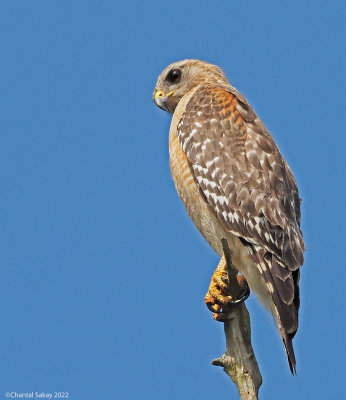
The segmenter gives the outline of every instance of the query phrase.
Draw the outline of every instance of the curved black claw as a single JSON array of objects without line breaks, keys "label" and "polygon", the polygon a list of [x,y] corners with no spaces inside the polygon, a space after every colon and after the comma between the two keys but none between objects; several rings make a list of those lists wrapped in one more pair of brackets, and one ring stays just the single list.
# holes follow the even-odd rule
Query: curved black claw
[{"label": "curved black claw", "polygon": [[[246,285],[246,287],[244,291],[238,299],[234,300],[230,300],[227,304],[227,306],[230,306],[242,303],[243,302],[249,297],[250,293],[250,289],[248,285]],[[223,322],[227,321],[232,319],[233,318],[228,318],[224,312],[223,313],[223,308],[222,306],[221,310],[216,310],[210,303],[206,303],[207,306],[210,311],[214,313],[219,314],[219,316],[217,319],[218,321]]]},{"label": "curved black claw", "polygon": [[210,311],[214,313],[221,314],[222,312],[221,310],[219,311],[215,309],[214,308],[210,303],[206,303],[207,306]]},{"label": "curved black claw", "polygon": [[235,305],[235,304],[239,304],[243,302],[249,297],[250,293],[250,289],[248,285],[246,285],[246,288],[242,295],[237,299],[235,300],[230,300],[228,304]]}]

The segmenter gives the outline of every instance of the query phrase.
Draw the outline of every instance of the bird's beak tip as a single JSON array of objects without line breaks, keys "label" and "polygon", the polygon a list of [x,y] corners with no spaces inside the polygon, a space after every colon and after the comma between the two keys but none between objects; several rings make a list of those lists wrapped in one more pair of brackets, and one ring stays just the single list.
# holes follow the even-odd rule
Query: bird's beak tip
[{"label": "bird's beak tip", "polygon": [[172,91],[167,94],[160,90],[158,90],[154,92],[153,99],[156,105],[160,108],[164,110],[169,112],[167,101],[168,102],[168,97],[172,96],[175,91],[175,90]]},{"label": "bird's beak tip", "polygon": [[154,103],[160,108],[166,111],[169,111],[168,108],[167,104],[168,96],[163,93],[163,91],[159,90],[158,90],[154,92],[153,99]]},{"label": "bird's beak tip", "polygon": [[160,108],[165,111],[169,111],[168,109],[167,100],[169,99],[165,96],[166,97],[158,97],[154,98],[154,101],[156,105]]}]

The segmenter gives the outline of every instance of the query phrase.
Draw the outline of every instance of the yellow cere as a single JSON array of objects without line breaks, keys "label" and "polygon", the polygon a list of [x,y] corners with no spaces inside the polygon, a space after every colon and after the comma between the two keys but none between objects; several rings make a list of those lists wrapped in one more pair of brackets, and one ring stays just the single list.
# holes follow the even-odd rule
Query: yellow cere
[{"label": "yellow cere", "polygon": [[164,97],[168,97],[172,95],[175,91],[176,90],[174,90],[170,92],[165,96],[166,95],[162,92],[164,91],[159,90],[155,93],[154,98]]}]

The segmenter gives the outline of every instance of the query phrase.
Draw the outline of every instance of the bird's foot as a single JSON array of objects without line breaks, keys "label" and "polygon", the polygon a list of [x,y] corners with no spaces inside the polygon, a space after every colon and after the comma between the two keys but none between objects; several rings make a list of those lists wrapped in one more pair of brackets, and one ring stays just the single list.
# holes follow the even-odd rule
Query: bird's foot
[{"label": "bird's foot", "polygon": [[213,319],[223,322],[229,319],[229,312],[225,314],[224,309],[227,304],[229,306],[243,302],[247,299],[250,293],[249,287],[243,275],[237,275],[236,277],[238,285],[240,289],[239,297],[235,298],[231,296],[229,279],[227,271],[227,265],[224,257],[222,257],[218,266],[214,272],[211,281],[208,291],[204,299],[208,308],[213,314]]}]

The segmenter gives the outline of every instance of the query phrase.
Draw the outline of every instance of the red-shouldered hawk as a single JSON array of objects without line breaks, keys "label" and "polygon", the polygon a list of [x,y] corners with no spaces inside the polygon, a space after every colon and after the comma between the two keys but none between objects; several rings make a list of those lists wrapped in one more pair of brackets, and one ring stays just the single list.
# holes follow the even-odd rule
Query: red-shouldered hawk
[{"label": "red-shouldered hawk", "polygon": [[161,108],[173,114],[169,137],[170,166],[177,191],[190,217],[209,244],[222,258],[213,276],[205,301],[215,310],[214,318],[218,320],[223,304],[233,300],[227,293],[226,267],[221,240],[226,239],[232,255],[232,263],[245,278],[252,290],[271,313],[284,342],[291,372],[295,374],[296,364],[292,341],[298,327],[299,293],[299,268],[303,263],[304,242],[300,228],[300,202],[297,186],[291,171],[270,134],[243,96],[230,84],[219,67],[197,60],[184,60],[170,65],[159,75],[153,96],[155,103]]}]

